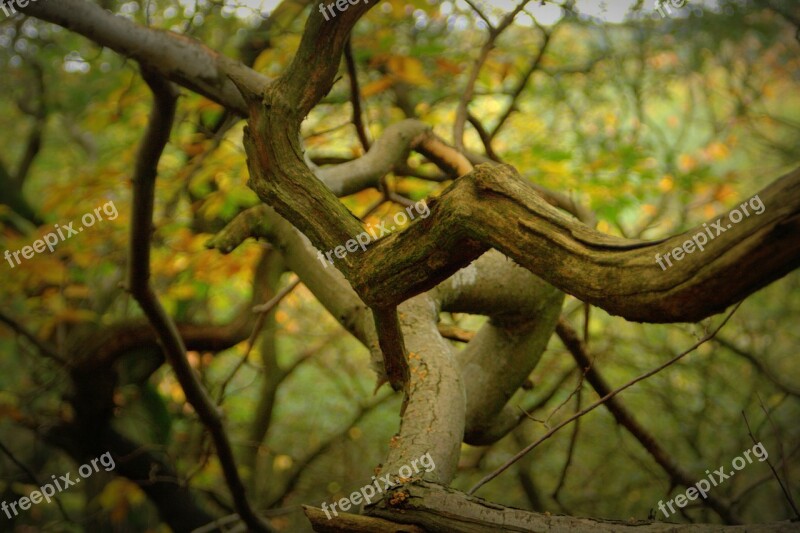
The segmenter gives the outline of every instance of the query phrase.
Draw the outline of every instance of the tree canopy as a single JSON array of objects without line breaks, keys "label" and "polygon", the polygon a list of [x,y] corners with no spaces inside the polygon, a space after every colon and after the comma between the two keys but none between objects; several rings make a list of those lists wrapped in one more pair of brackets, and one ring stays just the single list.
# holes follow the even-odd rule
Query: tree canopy
[{"label": "tree canopy", "polygon": [[[462,1],[150,0],[7,0],[0,24],[0,140],[0,297],[0,506],[0,530],[122,531],[696,531],[793,531],[798,527],[800,378],[797,359],[800,282],[800,15],[793,0]],[[47,502],[36,501],[67,471],[81,484],[59,487]]]}]

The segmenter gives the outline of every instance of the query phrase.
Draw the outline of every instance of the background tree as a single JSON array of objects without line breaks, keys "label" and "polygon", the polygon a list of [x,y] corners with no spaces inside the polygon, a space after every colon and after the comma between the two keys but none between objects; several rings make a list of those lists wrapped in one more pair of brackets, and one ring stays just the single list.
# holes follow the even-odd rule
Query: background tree
[{"label": "background tree", "polygon": [[[628,523],[552,517],[549,513],[627,520],[663,519],[656,502],[671,498],[761,440],[771,464],[756,462],[669,520],[704,523],[774,522],[751,531],[791,530],[796,511],[799,376],[791,360],[797,343],[798,278],[800,201],[797,14],[791,1],[686,5],[662,19],[644,2],[593,7],[593,3],[359,2],[328,20],[310,2],[285,0],[260,12],[247,3],[38,1],[0,23],[4,152],[0,164],[2,248],[14,252],[111,201],[119,213],[20,263],[6,262],[0,316],[0,458],[3,501],[16,500],[49,479],[109,450],[117,468],[9,521],[13,528],[206,531],[227,530],[456,531],[623,530]],[[356,515],[342,514],[330,521],[315,507],[350,495],[378,472],[392,473],[429,452],[437,467]],[[665,271],[653,261],[757,193],[765,207]],[[430,214],[325,267],[316,252],[330,250],[424,200]],[[655,369],[663,370],[617,397],[616,390]],[[709,318],[749,296],[724,316]],[[673,528],[656,522],[637,530]]]}]

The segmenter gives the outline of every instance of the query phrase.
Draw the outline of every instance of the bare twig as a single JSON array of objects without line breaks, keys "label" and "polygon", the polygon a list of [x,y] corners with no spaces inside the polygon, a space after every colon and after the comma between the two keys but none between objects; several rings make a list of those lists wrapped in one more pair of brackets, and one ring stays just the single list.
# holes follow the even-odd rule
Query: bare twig
[{"label": "bare twig", "polygon": [[[565,483],[569,468],[571,465],[573,460],[576,447],[577,439],[580,429],[580,418],[575,423],[570,439],[567,451],[567,456],[556,487],[553,491],[552,496],[554,500],[559,501],[559,494]],[[576,409],[580,411],[582,399],[582,387],[577,389],[576,402]]]},{"label": "bare twig", "polygon": [[516,454],[499,468],[482,479],[467,492],[472,495],[481,487],[505,471],[519,459],[567,425],[603,404],[610,399],[639,382],[644,380],[670,366],[712,338],[729,320],[742,303],[738,302],[720,325],[689,348],[656,368],[641,375],[622,386],[612,391],[595,402],[548,431],[541,437]]},{"label": "bare twig", "polygon": [[464,0],[470,7],[487,25],[490,30],[494,29],[493,25],[490,20],[484,12],[478,7],[475,4],[472,0]]},{"label": "bare twig", "polygon": [[[765,459],[779,485],[784,495],[795,513],[797,519],[800,519],[800,512],[797,507],[790,492],[786,487],[777,472],[771,461],[770,461],[768,457]],[[754,444],[758,444],[758,442],[753,434],[748,420],[744,411],[742,411],[742,415],[748,430],[749,435]],[[770,414],[765,411],[768,418]],[[762,409],[764,407],[762,403]]]},{"label": "bare twig", "polygon": [[270,312],[290,293],[302,282],[297,278],[280,291],[271,299],[267,302],[253,307],[252,311],[255,313],[261,313],[262,315],[266,315]]},{"label": "bare twig", "polygon": [[716,337],[714,341],[735,354],[745,359],[751,364],[779,389],[786,393],[795,397],[800,397],[800,388],[791,384],[784,383],[783,379],[778,377],[771,369],[768,364],[755,355],[740,347],[732,341],[722,337]]},{"label": "bare twig", "polygon": [[271,507],[285,500],[294,490],[300,480],[302,475],[313,462],[326,453],[337,443],[341,443],[351,429],[361,422],[364,418],[395,395],[391,393],[386,393],[380,397],[371,399],[366,405],[362,405],[351,421],[338,432],[334,434],[310,453],[301,459],[297,460],[297,464],[280,494],[273,498],[271,502],[267,507]]},{"label": "bare twig", "polygon": [[357,71],[352,49],[351,39],[349,36],[344,48],[344,55],[350,82],[351,101],[352,109],[352,121],[364,150],[369,151],[371,144],[368,135],[366,126],[363,121],[360,90],[357,75]]},{"label": "bare twig", "polygon": [[[18,460],[8,448],[0,440],[0,450],[19,468],[28,476],[30,480],[34,482],[37,486],[41,487],[42,484],[37,477],[25,464]],[[62,515],[67,521],[72,522],[72,520],[67,513],[61,502],[60,498],[56,496],[52,496],[56,503]]]},{"label": "bare twig", "polygon": [[224,428],[220,414],[195,374],[186,356],[186,348],[174,322],[162,306],[150,283],[150,246],[157,165],[168,140],[175,113],[177,93],[170,83],[158,75],[143,69],[142,74],[154,96],[154,104],[145,135],[137,156],[133,186],[133,195],[129,261],[128,268],[128,290],[137,301],[155,330],[166,356],[187,398],[214,441],[221,467],[237,511],[251,531],[272,532],[272,527],[254,511],[247,499],[244,486],[237,470],[230,442]]},{"label": "bare twig", "polygon": [[40,339],[23,325],[0,309],[0,322],[4,323],[16,333],[28,339],[40,352],[44,356],[58,362],[63,365],[68,366],[68,362],[58,354],[54,348]]},{"label": "bare twig", "polygon": [[521,77],[517,85],[513,90],[511,94],[511,99],[508,106],[488,136],[488,142],[491,143],[510,116],[516,109],[517,100],[524,90],[531,76],[539,69],[542,60],[550,42],[552,31],[549,31],[544,28],[539,26],[543,36],[543,40],[538,52],[531,62],[527,69]]},{"label": "bare twig", "polygon": [[[631,433],[668,475],[672,483],[688,487],[693,486],[694,480],[692,476],[678,465],[653,435],[640,425],[633,415],[618,398],[610,398],[604,405],[614,417],[616,421]],[[584,343],[580,340],[577,332],[562,317],[557,324],[556,332],[576,362],[579,368],[585,369],[585,378],[601,398],[607,396],[612,390],[593,363]],[[740,520],[732,509],[730,503],[724,501],[712,493],[708,494],[704,502],[722,517],[727,523],[739,523]]]},{"label": "bare twig", "polygon": [[299,277],[285,287],[266,303],[253,307],[253,312],[258,314],[257,318],[247,342],[247,346],[244,354],[240,360],[223,382],[221,386],[217,401],[218,405],[221,405],[225,395],[226,388],[238,372],[247,361],[257,338],[269,313],[290,293],[300,284]]},{"label": "bare twig", "polygon": [[[774,432],[776,445],[778,449],[779,459],[781,459],[779,464],[783,463],[782,471],[787,484],[789,483],[789,477],[788,462],[783,460],[785,458],[785,454],[783,446],[781,433],[778,428],[773,419],[770,412],[766,408],[761,397],[757,394],[758,399],[761,407]],[[797,508],[790,490],[787,493],[790,503],[797,514]]]},{"label": "bare twig", "polygon": [[484,150],[488,158],[499,163],[503,162],[494,151],[491,144],[492,143],[492,139],[491,135],[485,128],[478,118],[473,115],[472,113],[468,112],[467,119],[476,131],[484,146]]},{"label": "bare twig", "polygon": [[453,129],[453,141],[456,148],[463,153],[464,147],[463,140],[465,123],[466,123],[468,111],[468,106],[474,95],[475,87],[479,74],[491,51],[494,47],[497,39],[511,24],[516,16],[522,11],[529,0],[522,0],[515,8],[515,9],[503,17],[497,27],[489,26],[489,36],[482,47],[478,57],[471,71],[465,88],[459,101],[456,113],[456,117]]}]

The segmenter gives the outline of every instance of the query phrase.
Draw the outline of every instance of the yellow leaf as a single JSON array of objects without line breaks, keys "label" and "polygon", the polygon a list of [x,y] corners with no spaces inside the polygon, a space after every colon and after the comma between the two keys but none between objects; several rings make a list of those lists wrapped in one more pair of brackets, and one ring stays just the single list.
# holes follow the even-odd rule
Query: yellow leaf
[{"label": "yellow leaf", "polygon": [[73,323],[80,323],[95,320],[96,315],[92,310],[68,308],[61,311],[54,316],[59,322]]},{"label": "yellow leaf", "polygon": [[693,157],[687,154],[683,154],[679,156],[678,163],[679,167],[682,172],[689,172],[696,168],[697,164],[697,160]]},{"label": "yellow leaf", "polygon": [[260,72],[264,72],[269,64],[273,58],[272,49],[268,48],[260,53],[253,65],[252,69]]},{"label": "yellow leaf", "polygon": [[393,56],[390,60],[389,66],[402,80],[414,85],[421,86],[428,86],[433,85],[431,81],[425,74],[422,62],[415,58],[404,56]]},{"label": "yellow leaf", "polygon": [[82,299],[89,298],[90,294],[90,291],[88,287],[84,285],[69,285],[64,289],[64,293],[65,297],[69,298]]},{"label": "yellow leaf", "polygon": [[182,285],[173,286],[169,291],[170,297],[180,300],[186,300],[190,299],[196,295],[196,291],[193,285]]},{"label": "yellow leaf", "polygon": [[386,90],[394,84],[395,80],[393,76],[386,76],[380,79],[369,83],[362,88],[362,96],[365,98],[378,94]]},{"label": "yellow leaf", "polygon": [[292,459],[290,456],[283,454],[276,456],[274,460],[274,469],[277,471],[281,471],[290,469],[293,463]]},{"label": "yellow leaf", "polygon": [[715,141],[708,145],[705,152],[707,157],[712,160],[720,160],[724,159],[728,157],[730,152],[727,147],[723,144],[719,142]]}]

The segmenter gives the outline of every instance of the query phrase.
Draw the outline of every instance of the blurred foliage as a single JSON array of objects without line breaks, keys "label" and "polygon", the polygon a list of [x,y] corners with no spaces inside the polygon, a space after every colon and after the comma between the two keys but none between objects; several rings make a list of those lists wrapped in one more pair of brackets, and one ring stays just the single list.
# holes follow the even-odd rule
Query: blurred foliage
[{"label": "blurred foliage", "polygon": [[[583,11],[534,2],[499,39],[478,76],[470,112],[491,132],[509,104],[516,109],[494,139],[494,151],[531,181],[571,195],[597,213],[599,230],[628,237],[657,238],[682,231],[750,196],[800,160],[800,56],[797,29],[781,15],[756,3],[721,0],[714,10],[693,3],[662,19],[646,5],[630,11],[627,21],[612,24]],[[141,316],[137,307],[119,286],[126,268],[132,166],[151,103],[134,63],[71,32],[36,20],[13,17],[0,21],[0,163],[11,176],[27,146],[38,75],[42,76],[46,114],[43,147],[25,181],[24,196],[46,223],[36,227],[4,207],[0,213],[0,249],[15,250],[113,200],[119,218],[103,221],[12,269],[4,260],[0,282],[2,309],[62,351],[78,331],[94,331]],[[280,385],[267,439],[258,454],[254,501],[271,507],[275,526],[290,532],[308,529],[298,505],[335,500],[361,485],[382,458],[398,423],[399,398],[392,397],[349,426],[374,399],[366,349],[347,335],[302,286],[284,300],[275,316],[278,366],[287,368],[313,346],[322,346]],[[623,394],[623,401],[681,465],[701,479],[704,471],[727,463],[751,445],[741,414],[744,410],[776,464],[782,447],[792,492],[800,499],[798,456],[800,374],[797,363],[800,278],[793,274],[750,297],[719,336],[761,361],[785,387],[781,387],[741,355],[712,341],[676,366]],[[160,164],[152,264],[154,285],[176,321],[226,322],[249,300],[254,266],[264,246],[251,240],[226,257],[204,246],[210,236],[258,198],[248,189],[240,123],[217,138],[213,133],[223,109],[184,89],[172,138]],[[411,112],[449,140],[459,98],[487,33],[486,23],[463,3],[391,0],[379,3],[357,26],[352,38],[369,132],[373,138]],[[564,430],[533,452],[530,470],[539,504],[510,471],[481,491],[482,497],[504,504],[544,511],[615,518],[644,518],[672,489],[669,480],[639,444],[602,409],[582,419],[573,458],[558,496],[553,495],[566,464],[571,429]],[[115,394],[115,427],[150,449],[162,451],[212,512],[226,515],[227,493],[210,445],[170,371],[163,366],[143,384],[122,381]],[[4,327],[0,329],[0,440],[43,479],[78,467],[38,438],[36,430],[68,417],[69,376]],[[262,12],[238,2],[152,0],[104,3],[106,7],[141,24],[187,34],[224,53],[240,58],[245,44],[264,32]],[[629,323],[592,310],[589,348],[606,380],[618,386],[692,344],[709,324],[652,326]],[[67,526],[54,505],[39,505],[18,518],[16,525],[69,530],[161,531],[155,511],[135,484],[108,475],[100,482],[63,493],[62,501],[76,523]],[[352,126],[348,77],[343,75],[303,125],[310,155],[351,159],[364,153]],[[730,498],[747,521],[780,520],[791,514],[765,464],[755,463],[713,491]],[[253,63],[261,73],[277,77],[293,58],[306,16],[305,3],[283,1]],[[224,409],[232,441],[239,447],[247,441],[265,375],[257,344],[253,356],[228,386]],[[490,448],[463,447],[462,471],[454,486],[464,490],[520,448],[510,436]],[[520,391],[511,404],[524,405],[547,392],[575,364],[555,337],[532,377],[533,391]],[[213,396],[246,352],[243,343],[223,352],[188,354]],[[0,500],[10,501],[32,490],[30,478],[0,454]],[[532,416],[543,420],[564,401],[555,421],[576,407],[577,371]],[[393,175],[388,182],[398,192],[416,200],[442,191],[442,183]],[[553,33],[543,58],[516,103],[509,97],[543,43],[542,32],[534,20]],[[357,215],[366,211],[381,195],[371,188],[343,200]],[[675,520],[717,521],[715,513],[699,506]],[[515,435],[527,443],[543,432],[542,423],[525,423]],[[483,322],[480,317],[448,316],[443,319],[472,330]],[[569,298],[564,313],[582,325],[582,305]],[[466,147],[482,153],[481,137],[468,125]],[[503,11],[478,2],[495,24]],[[282,489],[300,465],[304,467],[288,495]],[[384,204],[366,222],[390,215],[394,208]],[[433,172],[416,154],[411,168]],[[330,441],[321,454],[305,466],[302,461]],[[762,400],[777,430],[764,418]]]}]

